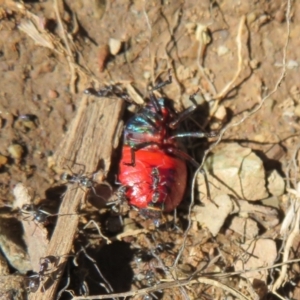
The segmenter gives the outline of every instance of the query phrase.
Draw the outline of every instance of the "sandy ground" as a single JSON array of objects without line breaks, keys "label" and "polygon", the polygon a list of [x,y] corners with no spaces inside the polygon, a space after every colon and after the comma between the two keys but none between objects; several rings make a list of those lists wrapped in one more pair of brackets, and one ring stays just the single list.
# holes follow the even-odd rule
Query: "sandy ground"
[{"label": "sandy ground", "polygon": [[[28,270],[40,271],[31,268],[22,236],[27,234],[16,219],[16,212],[7,208],[14,203],[13,189],[20,182],[28,188],[32,202],[37,205],[46,203],[50,207],[61,202],[64,186],[60,178],[61,171],[80,170],[59,153],[82,103],[83,91],[90,87],[100,88],[110,84],[117,84],[129,93],[134,102],[148,98],[147,88],[159,80],[167,79],[168,69],[172,70],[173,83],[163,89],[163,93],[174,102],[175,110],[181,111],[190,105],[188,96],[198,91],[196,99],[208,112],[207,117],[200,109],[194,118],[198,123],[191,128],[203,128],[220,132],[229,125],[220,139],[219,147],[235,143],[250,148],[262,160],[265,176],[276,170],[284,180],[292,164],[298,165],[297,151],[300,112],[299,79],[299,57],[300,5],[296,0],[291,7],[289,23],[286,17],[287,3],[280,1],[111,1],[53,1],[27,2],[23,5],[8,1],[0,1],[0,124],[1,128],[0,161],[1,233],[3,261],[4,276],[22,274],[18,285],[22,286]],[[61,291],[68,273],[71,281],[67,288],[75,293],[62,292],[61,299],[81,299],[74,296],[144,291],[137,295],[130,294],[135,299],[224,299],[230,293],[234,299],[278,299],[270,291],[280,272],[286,275],[277,291],[284,297],[299,299],[299,266],[291,264],[286,271],[270,272],[261,277],[255,275],[248,280],[239,275],[222,278],[202,275],[213,272],[224,274],[237,269],[236,263],[249,249],[244,247],[246,237],[229,228],[232,216],[225,219],[215,238],[188,213],[193,171],[191,167],[187,195],[178,211],[177,228],[155,228],[150,220],[145,221],[134,211],[124,213],[122,227],[118,216],[97,202],[107,201],[111,194],[108,188],[97,189],[101,197],[93,195],[80,209],[78,231],[72,238],[74,242],[71,253],[77,253],[77,263],[70,259],[66,271],[59,276],[62,285],[56,288]],[[286,260],[298,257],[298,230],[294,227],[285,236],[289,246],[282,239],[280,228],[289,203],[288,191],[284,189],[277,195],[267,193],[266,198],[271,198],[276,207],[276,226],[263,226],[257,221],[259,230],[254,240],[271,239],[277,242],[271,254],[267,245],[262,245],[266,252],[259,258],[286,250]],[[106,181],[116,189],[115,181],[120,153],[120,147],[112,146],[104,168],[108,174]],[[24,252],[24,262],[12,263],[9,257],[14,255],[14,250],[6,245],[12,236],[18,236],[16,243]],[[100,224],[103,234],[114,241],[110,244],[94,230],[84,232],[83,227],[91,219]],[[117,122],[108,122],[107,132],[116,131],[117,123],[128,119],[129,112],[126,105],[120,104],[120,116]],[[210,143],[194,144],[189,151],[199,163]],[[297,170],[289,174],[292,188],[296,188]],[[112,111],[103,109],[103,119],[115,118]],[[244,218],[255,223],[255,207]],[[95,172],[100,163],[87,167],[83,172]],[[114,237],[127,231],[128,235],[115,242]],[[92,148],[104,142],[100,139],[94,141]],[[165,218],[172,223],[174,215],[170,214]],[[238,297],[228,286],[244,295]],[[19,299],[26,299],[27,293],[20,293]],[[83,246],[89,254],[78,253]],[[276,262],[280,263],[285,259],[277,256]],[[121,137],[116,132],[117,146]],[[265,266],[263,259],[256,267]],[[91,155],[88,148],[85,154],[87,158]],[[266,204],[256,199],[260,207]],[[49,237],[55,225],[49,227]],[[90,97],[96,102],[102,99]],[[95,259],[94,265],[88,257]]]}]

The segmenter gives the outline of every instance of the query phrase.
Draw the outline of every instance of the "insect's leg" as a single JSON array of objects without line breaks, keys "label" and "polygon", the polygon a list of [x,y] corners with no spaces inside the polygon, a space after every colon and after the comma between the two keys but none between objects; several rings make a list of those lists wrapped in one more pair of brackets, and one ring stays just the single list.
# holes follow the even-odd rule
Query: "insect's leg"
[{"label": "insect's leg", "polygon": [[169,125],[170,128],[173,129],[177,128],[180,123],[186,119],[194,112],[197,107],[196,105],[193,105],[191,106],[180,113],[178,115],[176,119],[172,122]]},{"label": "insect's leg", "polygon": [[160,145],[156,143],[151,141],[152,142],[147,142],[141,143],[133,147],[131,147],[131,162],[129,163],[122,163],[125,165],[135,167],[135,152],[148,146],[152,145],[156,145],[160,146]]},{"label": "insect's leg", "polygon": [[136,148],[132,148],[134,147],[130,148],[131,154],[131,162],[129,163],[125,163],[125,162],[122,164],[129,166],[135,167],[135,151],[137,151]]},{"label": "insect's leg", "polygon": [[[194,104],[188,108],[179,114],[178,113],[178,117],[172,122],[169,125],[170,128],[173,129],[177,128],[179,124],[187,118],[196,110],[197,106],[198,105]],[[201,132],[189,133],[183,133],[171,136],[170,139],[172,139],[178,137],[192,137],[199,138],[208,137],[212,137],[217,136],[217,133],[213,131],[214,132],[208,133]],[[189,97],[191,101],[195,103],[195,95],[198,93],[194,93]]]},{"label": "insect's leg", "polygon": [[195,160],[189,155],[183,151],[179,149],[172,147],[170,147],[166,149],[168,153],[170,153],[176,156],[189,162],[194,166],[197,168],[200,166],[198,162]]},{"label": "insect's leg", "polygon": [[156,111],[156,113],[160,114],[161,115],[162,115],[161,108],[161,106],[160,106],[158,101],[156,97],[152,91],[149,92],[150,100],[152,103]]},{"label": "insect's leg", "polygon": [[[77,165],[81,167],[82,168],[78,171],[78,175],[80,176],[84,174],[85,172],[86,166],[85,165],[81,163],[73,162],[73,165]],[[74,176],[74,173],[73,174]]]},{"label": "insect's leg", "polygon": [[190,99],[192,103],[193,101],[193,105],[189,107],[180,113],[178,115],[176,119],[172,122],[169,125],[170,128],[173,129],[177,128],[179,124],[190,116],[197,108],[195,97],[198,92],[197,90],[197,92],[191,95],[190,95],[189,99]]},{"label": "insect's leg", "polygon": [[172,83],[172,78],[171,69],[169,69],[168,72],[168,79],[162,82],[155,85],[152,89],[153,90],[157,90],[162,88],[163,87]]},{"label": "insect's leg", "polygon": [[70,166],[66,163],[66,161],[71,162],[71,166],[76,165],[84,166],[83,164],[77,163],[73,160],[75,159],[69,159],[64,157],[63,160],[63,164],[66,164],[66,166],[68,169],[70,173],[70,174],[75,175],[75,174],[72,170]]},{"label": "insect's leg", "polygon": [[[209,182],[207,174],[205,170],[204,169],[200,169],[199,172],[203,175],[204,179],[205,186],[207,193],[208,194],[206,196],[209,201],[211,201],[218,209],[219,205],[212,199],[209,187]],[[201,200],[200,201],[201,203]]]},{"label": "insect's leg", "polygon": [[91,186],[91,188],[95,196],[98,197],[104,201],[106,201],[106,199],[100,195],[99,194],[98,195],[94,186]]},{"label": "insect's leg", "polygon": [[131,104],[136,104],[130,97],[127,93],[119,89],[114,85],[110,85],[99,90],[97,90],[93,88],[89,88],[85,90],[84,91],[85,94],[92,95],[98,97],[110,97],[114,96],[118,97]]},{"label": "insect's leg", "polygon": [[201,132],[191,132],[181,133],[175,134],[168,138],[168,140],[171,140],[177,138],[189,137],[200,138],[205,138],[213,137],[217,136],[217,132],[213,131],[209,133]]},{"label": "insect's leg", "polygon": [[[113,205],[111,206],[115,206],[121,204],[123,202],[127,201],[126,195],[127,187],[123,185],[122,185],[116,190],[118,191],[114,194],[117,196],[117,199],[113,201],[107,203],[108,206]],[[120,182],[119,184],[121,184]]]},{"label": "insect's leg", "polygon": [[107,97],[112,95],[113,93],[113,86],[111,85],[106,87],[105,87],[99,90],[97,90],[93,88],[89,88],[84,90],[84,94],[92,95],[98,97]]},{"label": "insect's leg", "polygon": [[[172,154],[189,162],[194,166],[197,168],[199,168],[200,164],[189,155],[186,153],[178,149],[176,149],[172,147],[168,148],[167,147],[167,151]],[[211,200],[211,196],[210,194],[208,180],[207,175],[204,169],[202,169],[201,168],[200,173],[203,174],[207,191],[207,198]]]}]

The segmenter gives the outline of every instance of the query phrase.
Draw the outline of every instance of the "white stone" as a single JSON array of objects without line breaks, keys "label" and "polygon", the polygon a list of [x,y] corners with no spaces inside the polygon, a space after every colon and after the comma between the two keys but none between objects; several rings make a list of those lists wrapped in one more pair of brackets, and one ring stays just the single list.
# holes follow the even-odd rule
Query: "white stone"
[{"label": "white stone", "polygon": [[[262,161],[260,159],[250,148],[241,147],[240,145],[232,143],[218,148],[214,154],[207,158],[204,166],[209,186],[209,191],[212,199],[219,195],[225,194],[230,195],[238,199],[242,199],[254,201],[261,200],[269,196],[265,186],[265,172]],[[206,185],[203,174],[198,174],[198,183],[199,193],[207,195]]]},{"label": "white stone", "polygon": [[283,179],[276,170],[273,170],[269,175],[267,181],[268,179],[268,186],[267,186],[270,193],[274,196],[280,196],[284,194],[285,188],[285,183]]},{"label": "white stone", "polygon": [[233,209],[233,205],[232,201],[228,195],[220,195],[213,199],[212,201],[205,199],[202,201],[203,206],[194,206],[193,210],[195,214],[194,218],[200,225],[209,229],[213,236],[216,236],[219,232],[225,221],[227,217],[231,213]]},{"label": "white stone", "polygon": [[109,45],[110,53],[113,55],[117,55],[119,52],[121,48],[122,44],[122,42],[120,40],[112,38],[110,38],[109,41]]}]

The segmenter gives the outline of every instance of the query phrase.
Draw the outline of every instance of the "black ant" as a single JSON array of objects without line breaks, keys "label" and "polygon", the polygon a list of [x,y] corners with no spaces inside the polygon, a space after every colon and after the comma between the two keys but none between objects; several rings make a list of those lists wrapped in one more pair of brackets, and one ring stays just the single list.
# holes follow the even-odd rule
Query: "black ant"
[{"label": "black ant", "polygon": [[[71,184],[76,184],[80,186],[81,187],[88,189],[92,189],[93,193],[98,197],[103,198],[102,196],[98,195],[94,186],[96,182],[94,180],[94,176],[98,173],[95,173],[90,176],[84,174],[84,171],[85,167],[82,169],[77,173],[74,173],[68,166],[70,173],[65,172],[61,174],[61,180],[65,181]],[[102,182],[101,185],[106,185],[112,190],[111,186],[106,182]],[[81,164],[75,163],[78,165],[83,165]]]},{"label": "black ant", "polygon": [[127,200],[126,195],[127,187],[125,186],[120,186],[115,194],[115,195],[117,199],[113,201],[107,203],[107,206],[111,206],[112,209],[115,213],[120,214],[121,212],[121,211],[120,207],[122,203],[127,203]]},{"label": "black ant", "polygon": [[[158,189],[161,188],[162,188],[163,185],[165,189],[167,188],[166,182],[161,183],[161,178],[158,167],[154,167],[151,172],[152,180],[153,180],[152,185],[153,192],[152,199],[152,203],[157,203],[157,201],[159,201],[161,193],[162,192]],[[164,199],[167,197],[168,193],[169,192],[165,191],[164,194]]]},{"label": "black ant", "polygon": [[20,210],[20,211],[23,215],[27,215],[25,218],[24,216],[24,220],[29,219],[27,218],[32,217],[32,221],[36,221],[36,222],[44,225],[48,225],[49,223],[49,222],[48,218],[51,217],[57,216],[59,214],[52,214],[44,210],[43,210],[39,207],[35,207],[34,205],[30,204],[24,204]]},{"label": "black ant", "polygon": [[41,209],[41,207],[36,207],[32,204],[24,204],[20,210],[20,211],[23,215],[27,215],[28,216],[24,216],[24,220],[26,220],[31,217],[32,218],[31,220],[36,222],[37,223],[42,224],[45,226],[47,226],[50,222],[49,223],[49,218],[58,216],[67,215],[73,215],[71,214],[53,214]]},{"label": "black ant", "polygon": [[33,272],[33,274],[29,276],[28,277],[28,283],[27,287],[29,291],[30,292],[35,293],[39,288],[41,283],[44,279],[46,276],[50,276],[51,269],[49,266],[51,263],[55,269],[58,266],[59,258],[55,256],[46,256],[48,257],[41,258],[40,261],[40,267],[39,272]]}]

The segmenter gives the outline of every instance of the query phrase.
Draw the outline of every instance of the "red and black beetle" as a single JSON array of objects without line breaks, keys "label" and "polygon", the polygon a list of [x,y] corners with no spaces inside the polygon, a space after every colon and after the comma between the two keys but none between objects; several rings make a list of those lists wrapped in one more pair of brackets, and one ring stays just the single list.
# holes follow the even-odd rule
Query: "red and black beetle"
[{"label": "red and black beetle", "polygon": [[[179,148],[177,138],[188,137],[195,137],[199,138],[215,136],[215,133],[193,132],[175,133],[175,129],[178,127],[179,123],[188,117],[198,106],[193,105],[182,112],[178,114],[169,107],[165,98],[157,98],[152,91],[159,89],[172,82],[172,78],[169,73],[169,79],[155,86],[150,93],[150,101],[137,113],[130,118],[126,124],[124,130],[124,143],[122,151],[122,158],[119,167],[119,182],[124,187],[124,195],[127,199],[129,204],[139,209],[142,215],[156,219],[160,218],[162,211],[169,212],[173,210],[179,205],[183,198],[185,191],[187,180],[187,168],[185,160],[189,161],[198,167],[198,163],[186,153]],[[91,89],[86,90],[85,93],[92,94],[101,97],[109,96],[114,93],[114,89],[111,87],[98,91]],[[116,91],[116,95],[122,97],[123,93]],[[193,94],[190,98],[193,100]]]}]

